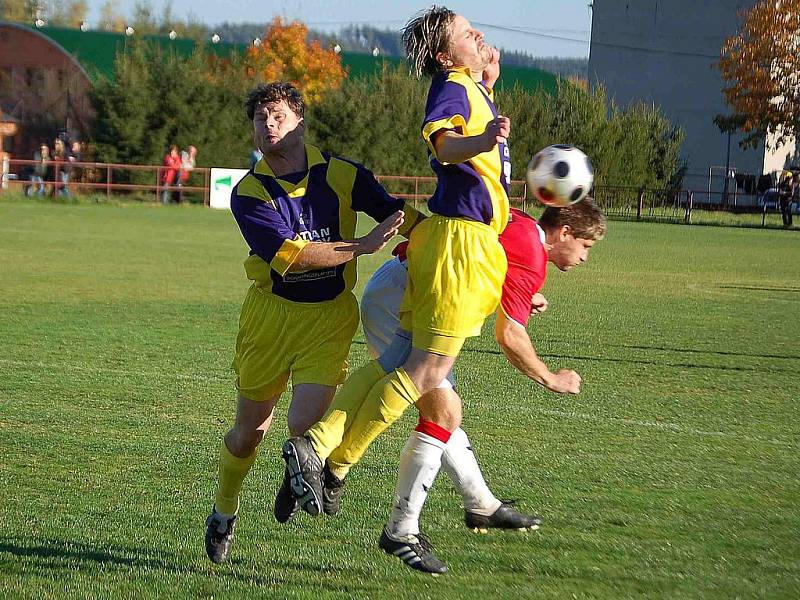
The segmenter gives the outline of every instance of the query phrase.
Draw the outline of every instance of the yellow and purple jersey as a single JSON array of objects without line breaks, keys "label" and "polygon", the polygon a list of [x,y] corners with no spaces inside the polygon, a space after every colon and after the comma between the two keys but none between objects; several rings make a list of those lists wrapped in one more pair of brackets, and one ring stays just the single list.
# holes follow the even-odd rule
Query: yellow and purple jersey
[{"label": "yellow and purple jersey", "polygon": [[290,267],[304,247],[311,242],[334,242],[354,238],[358,212],[363,212],[379,222],[401,209],[405,211],[405,221],[401,229],[401,235],[410,230],[420,217],[419,213],[399,199],[390,196],[369,170],[359,164],[323,153],[317,147],[306,144],[308,170],[277,178],[263,157],[233,189],[231,197],[231,210],[250,249],[250,255],[245,262],[247,277],[264,290],[293,302],[321,302],[334,299],[344,292],[353,290],[356,279],[356,260],[334,267],[289,273]]},{"label": "yellow and purple jersey", "polygon": [[430,149],[430,163],[438,178],[436,191],[429,201],[428,206],[431,212],[447,217],[461,217],[484,223],[499,233],[505,228],[509,215],[508,187],[511,180],[511,165],[510,152],[507,144],[497,144],[492,150],[480,154],[462,163],[455,164],[441,163],[436,155],[434,136],[444,130],[453,130],[465,136],[475,136],[483,133],[488,123],[499,115],[493,101],[493,91],[482,83],[472,80],[468,69],[443,72],[434,77],[428,96],[422,134]]}]

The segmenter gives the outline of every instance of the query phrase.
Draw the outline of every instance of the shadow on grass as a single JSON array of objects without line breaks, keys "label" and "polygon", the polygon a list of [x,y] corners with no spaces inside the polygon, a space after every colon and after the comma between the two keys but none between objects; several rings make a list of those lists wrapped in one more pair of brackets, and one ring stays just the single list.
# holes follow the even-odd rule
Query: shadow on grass
[{"label": "shadow on grass", "polygon": [[604,344],[605,347],[645,350],[663,351],[687,354],[698,354],[724,356],[737,356],[746,358],[763,359],[773,359],[800,360],[800,356],[796,355],[782,354],[760,354],[736,352],[731,351],[709,350],[705,349],[701,350],[685,348],[677,348],[658,346],[632,345],[630,344]]},{"label": "shadow on grass", "polygon": [[[761,354],[702,349],[678,348],[662,346],[604,343],[602,347],[650,351],[671,352],[681,354],[699,354],[713,356],[736,356],[745,358],[762,359],[800,360],[800,355],[780,354]],[[629,359],[619,359],[604,357],[578,356],[542,353],[541,356],[547,356],[553,358],[565,358],[581,360],[591,360],[615,362],[630,362],[634,364],[656,364],[666,366],[703,368],[710,369],[752,371],[761,371],[766,370],[755,367],[733,367],[706,365],[691,363],[665,363],[661,361],[648,361]],[[484,354],[503,355],[499,349],[465,347],[463,352]],[[771,369],[769,371],[790,372],[795,372],[796,369]],[[366,342],[362,340],[353,340],[352,344],[366,346]],[[567,343],[567,340],[549,339],[550,342],[559,342]]]},{"label": "shadow on grass", "polygon": [[[757,366],[737,366],[711,365],[694,363],[666,362],[662,360],[648,360],[594,356],[547,353],[539,353],[540,357],[544,358],[615,363],[664,367],[722,371],[729,372],[782,373],[797,374],[797,368],[778,368],[772,365],[766,368]],[[462,354],[476,354],[503,355],[502,351],[498,350],[482,348],[467,348],[462,350]],[[787,358],[785,357],[764,357],[768,358]],[[647,347],[641,347],[645,349],[654,349]]]},{"label": "shadow on grass", "polygon": [[[133,569],[173,574],[183,576],[189,575],[230,579],[257,586],[293,585],[299,577],[312,582],[314,587],[335,591],[343,591],[343,587],[325,581],[325,577],[333,575],[338,571],[349,579],[355,574],[352,565],[339,569],[333,568],[327,563],[323,565],[301,560],[291,561],[275,557],[269,561],[269,573],[262,576],[252,574],[253,564],[249,560],[235,559],[220,567],[207,562],[204,567],[197,564],[197,557],[168,556],[165,552],[156,550],[150,551],[137,547],[104,544],[95,546],[82,542],[53,539],[21,538],[0,536],[0,559],[9,554],[17,558],[34,560],[39,568],[51,570],[60,569],[72,573],[76,571],[97,572],[101,569],[106,573],[111,565],[127,572]],[[375,576],[364,568],[357,580],[364,581]]]}]

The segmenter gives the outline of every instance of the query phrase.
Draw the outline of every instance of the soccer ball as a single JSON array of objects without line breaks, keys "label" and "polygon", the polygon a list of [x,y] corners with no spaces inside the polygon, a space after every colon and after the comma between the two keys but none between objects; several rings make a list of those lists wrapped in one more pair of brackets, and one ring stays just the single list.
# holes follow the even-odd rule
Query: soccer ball
[{"label": "soccer ball", "polygon": [[553,145],[545,148],[535,154],[528,166],[526,176],[529,196],[531,194],[546,206],[563,207],[579,202],[587,195],[593,185],[593,168],[590,160],[580,149],[567,145]]}]

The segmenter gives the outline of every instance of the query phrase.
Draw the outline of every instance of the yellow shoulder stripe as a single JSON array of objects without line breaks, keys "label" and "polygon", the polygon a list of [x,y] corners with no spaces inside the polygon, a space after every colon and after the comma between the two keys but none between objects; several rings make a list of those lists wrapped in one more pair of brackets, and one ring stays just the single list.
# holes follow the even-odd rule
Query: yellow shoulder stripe
[{"label": "yellow shoulder stripe", "polygon": [[327,172],[326,181],[336,193],[340,199],[340,202],[344,200],[344,207],[349,209],[352,205],[352,192],[355,182],[357,174],[357,168],[350,163],[336,158],[331,158]]},{"label": "yellow shoulder stripe", "polygon": [[271,202],[272,198],[258,179],[251,174],[247,174],[239,183],[237,186],[237,195],[252,197],[267,202]]},{"label": "yellow shoulder stripe", "polygon": [[460,127],[463,136],[467,134],[467,125],[466,120],[463,115],[456,114],[448,118],[430,122],[425,124],[422,134],[432,153],[438,159],[436,149],[433,142],[433,134],[443,130],[452,130]]}]

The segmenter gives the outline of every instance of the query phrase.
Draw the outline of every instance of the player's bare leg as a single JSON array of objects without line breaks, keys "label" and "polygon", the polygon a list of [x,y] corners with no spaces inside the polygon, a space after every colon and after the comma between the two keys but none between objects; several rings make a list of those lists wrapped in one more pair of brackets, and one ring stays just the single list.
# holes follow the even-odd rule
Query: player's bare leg
[{"label": "player's bare leg", "polygon": [[230,553],[239,505],[239,494],[242,483],[256,458],[257,448],[271,424],[275,405],[278,401],[279,395],[258,403],[238,395],[235,425],[226,434],[220,449],[218,484],[214,507],[206,522],[205,544],[208,558],[217,564],[226,560]]}]

